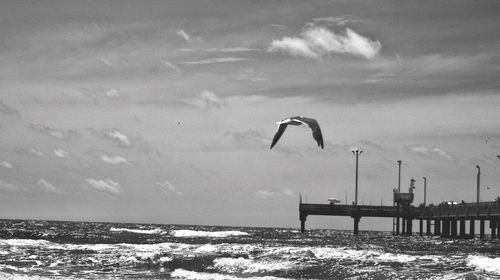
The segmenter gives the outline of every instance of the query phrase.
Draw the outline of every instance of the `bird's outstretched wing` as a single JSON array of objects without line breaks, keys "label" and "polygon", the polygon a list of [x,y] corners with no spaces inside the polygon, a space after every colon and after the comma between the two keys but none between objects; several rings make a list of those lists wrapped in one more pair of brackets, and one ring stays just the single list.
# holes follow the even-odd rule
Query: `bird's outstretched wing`
[{"label": "bird's outstretched wing", "polygon": [[320,127],[318,123],[315,119],[303,117],[296,117],[292,118],[292,119],[303,123],[308,125],[311,128],[313,137],[316,141],[318,145],[319,146],[323,149],[324,148],[324,144],[322,134]]},{"label": "bird's outstretched wing", "polygon": [[270,148],[271,150],[278,141],[286,129],[287,125],[287,123],[281,123],[278,128],[274,136],[271,144]]}]

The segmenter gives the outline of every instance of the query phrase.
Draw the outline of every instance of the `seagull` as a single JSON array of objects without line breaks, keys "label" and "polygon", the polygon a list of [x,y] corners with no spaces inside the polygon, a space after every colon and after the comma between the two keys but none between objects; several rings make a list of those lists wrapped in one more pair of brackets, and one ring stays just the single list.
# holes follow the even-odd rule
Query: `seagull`
[{"label": "seagull", "polygon": [[284,132],[288,124],[289,125],[299,125],[306,124],[311,128],[313,137],[316,141],[318,145],[323,149],[324,146],[323,139],[320,127],[318,123],[315,119],[303,117],[304,116],[297,116],[293,117],[276,122],[280,125],[272,141],[270,148],[271,149],[273,148]]}]

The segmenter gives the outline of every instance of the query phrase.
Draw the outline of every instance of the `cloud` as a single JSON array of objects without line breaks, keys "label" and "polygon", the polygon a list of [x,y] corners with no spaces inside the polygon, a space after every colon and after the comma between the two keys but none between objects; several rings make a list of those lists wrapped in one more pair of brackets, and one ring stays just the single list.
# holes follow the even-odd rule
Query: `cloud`
[{"label": "cloud", "polygon": [[451,160],[452,158],[453,157],[449,155],[449,154],[442,150],[438,148],[434,148],[433,150],[432,148],[432,152],[444,158]]},{"label": "cloud", "polygon": [[10,162],[5,161],[1,161],[0,164],[0,166],[6,168],[10,169],[14,167],[13,166]]},{"label": "cloud", "polygon": [[226,106],[226,103],[224,99],[219,97],[213,92],[207,90],[203,90],[197,97],[188,99],[185,99],[184,102],[190,105],[203,109],[207,110],[212,109],[220,109]]},{"label": "cloud", "polygon": [[56,148],[53,151],[56,156],[62,158],[68,158],[69,156],[68,152],[62,149]]},{"label": "cloud", "polygon": [[210,58],[202,60],[194,61],[189,61],[181,62],[182,64],[191,65],[202,65],[206,64],[223,63],[228,63],[235,62],[252,60],[248,58],[232,57],[220,57],[218,58]]},{"label": "cloud", "polygon": [[37,184],[41,189],[43,191],[49,193],[60,193],[60,190],[59,190],[53,185],[51,183],[44,179],[39,179],[41,180],[38,180]]},{"label": "cloud", "polygon": [[96,134],[103,138],[111,140],[121,147],[130,147],[131,145],[131,141],[129,137],[123,133],[118,130],[114,129],[115,130],[107,130],[99,131],[91,129],[96,133]]},{"label": "cloud", "polygon": [[0,179],[0,191],[17,191],[21,189],[18,186],[8,182],[4,181]]},{"label": "cloud", "polygon": [[163,181],[165,182],[159,182],[155,184],[161,188],[159,189],[163,192],[167,191],[171,193],[173,193],[179,196],[183,196],[185,194],[182,192],[177,190],[176,186],[175,186],[171,183],[167,181]]},{"label": "cloud", "polygon": [[182,70],[176,65],[166,60],[161,60],[161,62],[163,65],[169,69],[170,69],[174,71],[178,74],[182,73]]},{"label": "cloud", "polygon": [[378,41],[374,41],[357,33],[347,27],[345,34],[337,34],[323,27],[312,26],[303,31],[300,37],[285,37],[279,40],[273,40],[268,49],[271,52],[281,52],[289,54],[293,56],[297,56],[315,59],[319,59],[334,54],[348,54],[365,58],[370,60],[374,58],[379,54],[382,44]]},{"label": "cloud", "polygon": [[120,96],[121,94],[122,93],[118,90],[114,88],[111,88],[105,92],[105,96],[109,98],[116,98]]},{"label": "cloud", "polygon": [[187,42],[191,42],[191,40],[192,40],[190,35],[188,35],[185,31],[181,29],[182,30],[178,30],[177,33],[180,37],[181,37]]},{"label": "cloud", "polygon": [[86,180],[88,184],[94,188],[99,191],[105,192],[113,194],[117,194],[121,192],[121,188],[120,184],[108,178],[104,180],[98,180],[90,178],[87,178]]},{"label": "cloud", "polygon": [[111,87],[109,88],[104,87],[99,87],[94,89],[84,88],[81,89],[83,94],[87,96],[93,100],[96,105],[98,105],[104,101],[109,100],[122,100],[127,99],[127,95],[121,90],[116,88]]},{"label": "cloud", "polygon": [[20,115],[20,113],[14,108],[6,104],[1,100],[0,101],[0,113],[8,115]]},{"label": "cloud", "polygon": [[266,147],[269,143],[270,139],[267,137],[260,131],[256,129],[251,129],[246,131],[240,132],[232,132],[228,131],[224,133],[224,137],[225,136],[232,138],[236,143],[241,144],[249,144],[256,143],[260,145],[258,146],[266,145]]},{"label": "cloud", "polygon": [[43,152],[34,148],[20,147],[16,149],[16,153],[20,155],[24,155],[41,157],[45,155]]},{"label": "cloud", "polygon": [[72,130],[65,130],[54,128],[40,124],[34,124],[32,123],[28,125],[28,128],[38,133],[60,139],[65,140],[69,140],[79,135],[76,131]]},{"label": "cloud", "polygon": [[237,47],[226,47],[224,48],[216,48],[200,49],[186,48],[180,49],[180,51],[189,52],[219,52],[223,53],[238,52],[258,52],[262,50],[253,48]]},{"label": "cloud", "polygon": [[354,16],[350,15],[345,15],[341,16],[336,16],[326,17],[314,18],[313,21],[315,23],[325,24],[336,25],[345,25],[349,23],[360,22],[366,22],[363,20],[359,19]]},{"label": "cloud", "polygon": [[34,148],[30,148],[29,151],[29,153],[37,156],[44,156],[44,153]]},{"label": "cloud", "polygon": [[444,151],[438,148],[432,148],[421,146],[412,146],[408,149],[412,152],[423,156],[436,157],[445,158],[443,159],[451,160],[454,158],[453,157]]},{"label": "cloud", "polygon": [[259,198],[266,199],[266,200],[275,195],[275,193],[271,191],[263,190],[259,190],[257,191],[253,194]]},{"label": "cloud", "polygon": [[103,57],[99,57],[97,60],[101,62],[107,66],[113,66],[114,64],[108,59]]},{"label": "cloud", "polygon": [[120,156],[109,156],[104,154],[100,157],[102,161],[107,163],[112,164],[128,163],[127,159],[124,158]]},{"label": "cloud", "polygon": [[267,200],[268,199],[274,197],[282,197],[283,195],[288,196],[295,196],[295,194],[292,190],[284,188],[283,188],[276,191],[263,190],[259,190],[255,192],[254,193],[255,196],[259,198]]},{"label": "cloud", "polygon": [[265,76],[264,74],[258,73],[256,72],[254,68],[246,68],[241,70],[237,73],[236,78],[241,81],[258,82],[260,82],[269,81],[269,77]]}]

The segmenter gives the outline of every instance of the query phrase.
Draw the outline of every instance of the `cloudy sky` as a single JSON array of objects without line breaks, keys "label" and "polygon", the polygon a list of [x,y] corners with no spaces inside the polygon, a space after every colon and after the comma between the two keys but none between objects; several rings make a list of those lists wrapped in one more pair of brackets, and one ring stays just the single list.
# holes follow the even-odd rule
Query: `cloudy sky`
[{"label": "cloudy sky", "polygon": [[[353,146],[364,150],[359,160],[359,203],[392,205],[392,189],[397,187],[397,160],[402,160],[402,188],[406,190],[412,177],[416,179],[417,204],[423,201],[423,176],[428,177],[428,202],[438,203],[444,200],[475,201],[476,164],[481,165],[481,200],[493,200],[500,192],[500,101],[500,2],[496,1],[277,1],[112,1],[1,1],[0,13],[0,214],[6,218],[18,218],[223,225],[298,227],[298,193],[308,202],[325,203],[330,196],[351,203],[354,199],[355,159],[350,150]],[[319,120],[325,140],[325,150],[318,149],[306,127],[290,127],[272,151],[268,148],[277,127],[276,121],[298,114]],[[309,217],[308,227],[351,228],[352,219]],[[391,230],[390,219],[381,224],[367,218],[361,220],[360,229],[377,228]]]}]

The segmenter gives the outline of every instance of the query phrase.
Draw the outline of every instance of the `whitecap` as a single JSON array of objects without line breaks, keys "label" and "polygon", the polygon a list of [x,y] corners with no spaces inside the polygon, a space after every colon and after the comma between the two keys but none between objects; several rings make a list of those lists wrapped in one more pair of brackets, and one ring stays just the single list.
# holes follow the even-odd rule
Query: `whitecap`
[{"label": "whitecap", "polygon": [[214,267],[218,270],[228,273],[261,273],[291,270],[299,265],[298,263],[289,261],[273,260],[260,260],[248,259],[240,257],[241,258],[219,258],[214,260]]},{"label": "whitecap", "polygon": [[160,229],[145,230],[139,229],[118,228],[117,228],[112,227],[111,226],[110,231],[115,232],[127,232],[141,234],[160,234],[164,233],[164,231]]},{"label": "whitecap", "polygon": [[246,232],[236,231],[218,231],[212,232],[206,231],[184,230],[174,230],[170,232],[170,236],[171,235],[175,237],[205,237],[220,238],[232,236],[246,236],[250,235],[250,234]]},{"label": "whitecap", "polygon": [[171,277],[176,279],[199,280],[238,280],[242,279],[249,280],[285,280],[289,278],[282,278],[270,276],[248,277],[241,278],[236,276],[220,274],[216,273],[210,273],[190,271],[182,269],[176,269],[171,273]]},{"label": "whitecap", "polygon": [[484,256],[468,256],[466,259],[467,263],[467,267],[468,266],[474,267],[481,272],[484,272],[493,274],[500,275],[500,257],[498,258],[492,258]]}]

